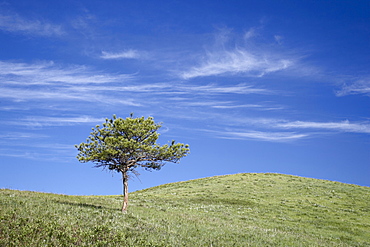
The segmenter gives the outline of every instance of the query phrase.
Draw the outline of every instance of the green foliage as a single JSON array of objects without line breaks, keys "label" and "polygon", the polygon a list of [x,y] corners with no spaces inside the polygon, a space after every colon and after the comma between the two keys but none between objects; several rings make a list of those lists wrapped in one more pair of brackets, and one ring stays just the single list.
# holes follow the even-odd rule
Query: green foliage
[{"label": "green foliage", "polygon": [[162,125],[155,123],[152,117],[144,118],[132,118],[132,116],[125,119],[118,118],[114,115],[112,119],[107,119],[101,126],[97,125],[92,131],[86,142],[75,146],[79,152],[77,157],[80,162],[94,162],[97,167],[105,167],[118,172],[122,172],[131,171],[138,166],[144,167],[146,169],[159,169],[167,162],[177,162],[189,153],[189,146],[181,143],[176,143],[173,141],[169,146],[168,144],[160,146],[156,142],[159,136],[158,130]]},{"label": "green foliage", "polygon": [[70,196],[0,189],[0,246],[370,246],[370,188],[328,181],[276,174],[237,174],[207,178],[164,185],[132,193],[131,200],[134,206],[128,214],[122,214],[117,208],[123,196]]}]

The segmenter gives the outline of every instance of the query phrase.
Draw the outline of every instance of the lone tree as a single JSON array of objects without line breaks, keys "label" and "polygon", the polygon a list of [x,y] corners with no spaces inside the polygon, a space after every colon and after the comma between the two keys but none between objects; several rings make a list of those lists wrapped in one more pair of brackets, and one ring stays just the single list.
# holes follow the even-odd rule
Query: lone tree
[{"label": "lone tree", "polygon": [[106,119],[102,126],[97,125],[92,131],[86,142],[75,146],[79,152],[77,157],[80,162],[85,163],[90,161],[95,163],[95,167],[102,167],[122,174],[124,199],[123,201],[122,212],[126,212],[128,207],[128,172],[136,173],[135,168],[142,167],[148,170],[160,170],[163,165],[167,162],[178,163],[180,159],[188,154],[190,150],[188,144],[176,143],[173,141],[169,144],[160,146],[156,142],[159,136],[158,130],[162,124],[155,123],[152,117],[144,118],[133,118],[132,114],[127,119],[118,118],[113,114],[113,119]]}]

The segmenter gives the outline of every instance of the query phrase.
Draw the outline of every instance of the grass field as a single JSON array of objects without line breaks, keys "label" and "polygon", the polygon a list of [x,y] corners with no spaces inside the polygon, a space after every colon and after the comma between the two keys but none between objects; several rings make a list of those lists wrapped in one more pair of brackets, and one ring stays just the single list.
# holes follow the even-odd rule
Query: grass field
[{"label": "grass field", "polygon": [[370,188],[329,181],[277,174],[235,174],[162,185],[130,194],[129,212],[123,215],[120,210],[123,196],[72,196],[0,189],[0,246],[370,246]]}]

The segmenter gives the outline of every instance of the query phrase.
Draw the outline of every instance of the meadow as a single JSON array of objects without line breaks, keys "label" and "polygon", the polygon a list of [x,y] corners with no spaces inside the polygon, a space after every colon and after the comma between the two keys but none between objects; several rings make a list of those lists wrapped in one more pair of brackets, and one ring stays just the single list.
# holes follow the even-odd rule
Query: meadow
[{"label": "meadow", "polygon": [[370,246],[370,188],[330,181],[279,174],[247,173],[206,178],[163,185],[131,193],[129,197],[129,207],[127,215],[121,212],[122,196],[74,196],[4,189],[0,189],[0,246]]}]

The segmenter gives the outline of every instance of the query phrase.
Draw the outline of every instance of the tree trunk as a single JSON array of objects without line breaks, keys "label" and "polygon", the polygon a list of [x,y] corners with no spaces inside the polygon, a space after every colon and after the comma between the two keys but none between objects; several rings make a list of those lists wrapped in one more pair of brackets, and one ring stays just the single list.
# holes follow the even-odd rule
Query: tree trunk
[{"label": "tree trunk", "polygon": [[123,193],[124,197],[122,209],[122,212],[125,213],[127,212],[128,204],[128,178],[127,171],[123,172],[122,171],[123,188]]}]

